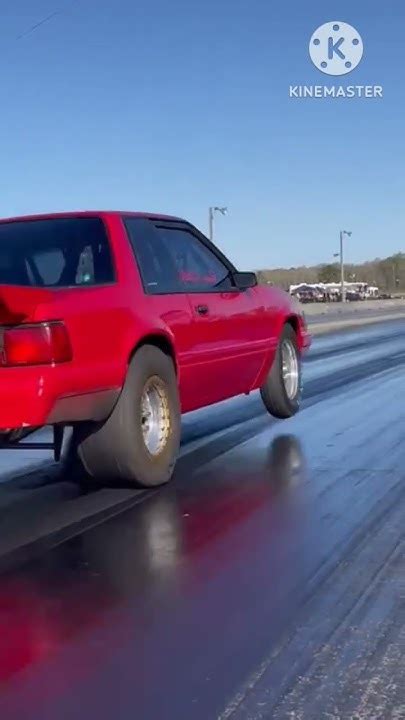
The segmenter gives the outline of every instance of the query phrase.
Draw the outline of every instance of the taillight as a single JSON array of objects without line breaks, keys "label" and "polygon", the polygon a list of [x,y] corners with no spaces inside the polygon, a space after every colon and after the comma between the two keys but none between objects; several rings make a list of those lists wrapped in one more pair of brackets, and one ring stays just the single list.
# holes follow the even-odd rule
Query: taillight
[{"label": "taillight", "polygon": [[20,366],[62,363],[72,360],[72,349],[67,329],[63,322],[50,322],[33,325],[22,325],[11,328],[4,328],[0,360],[0,366]]}]

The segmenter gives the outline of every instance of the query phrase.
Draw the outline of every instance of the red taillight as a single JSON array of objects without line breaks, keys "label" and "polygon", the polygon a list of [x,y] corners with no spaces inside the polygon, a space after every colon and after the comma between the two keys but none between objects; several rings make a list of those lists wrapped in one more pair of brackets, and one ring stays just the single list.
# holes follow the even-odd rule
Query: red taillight
[{"label": "red taillight", "polygon": [[51,322],[34,325],[22,325],[4,330],[0,362],[1,366],[19,366],[60,363],[72,360],[72,350],[68,333],[65,325],[61,322]]}]

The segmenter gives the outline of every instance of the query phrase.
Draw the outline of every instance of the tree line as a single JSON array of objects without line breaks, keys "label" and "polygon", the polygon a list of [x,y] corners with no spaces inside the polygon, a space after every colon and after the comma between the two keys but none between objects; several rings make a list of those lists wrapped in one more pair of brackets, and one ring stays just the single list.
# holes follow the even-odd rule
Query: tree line
[{"label": "tree line", "polygon": [[[383,259],[377,259],[359,264],[345,264],[345,280],[353,282],[365,282],[372,286],[376,286],[382,291],[392,293],[400,293],[405,291],[405,253],[398,253]],[[340,282],[340,263],[333,263],[314,266],[310,266],[259,270],[257,273],[259,282],[276,285],[288,290],[290,285],[302,283],[333,282]]]}]

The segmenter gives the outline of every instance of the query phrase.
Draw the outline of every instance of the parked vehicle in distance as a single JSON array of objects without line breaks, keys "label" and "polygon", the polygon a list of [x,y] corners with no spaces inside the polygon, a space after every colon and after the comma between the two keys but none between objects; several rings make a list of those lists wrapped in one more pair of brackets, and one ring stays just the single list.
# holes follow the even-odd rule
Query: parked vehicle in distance
[{"label": "parked vehicle in distance", "polygon": [[312,287],[307,285],[302,285],[298,288],[294,289],[291,293],[292,296],[297,298],[298,301],[302,303],[323,302],[324,298],[323,294],[316,287]]},{"label": "parked vehicle in distance", "polygon": [[346,301],[351,301],[356,302],[360,301],[365,299],[363,298],[359,292],[348,290],[346,293]]},{"label": "parked vehicle in distance", "polygon": [[179,218],[126,212],[76,212],[0,220],[0,447],[26,447],[25,438],[42,426],[53,426],[55,459],[60,459],[64,427],[73,426],[70,458],[79,458],[88,475],[97,483],[126,482],[146,487],[162,484],[171,478],[180,446],[181,414],[258,389],[269,413],[284,419],[298,412],[301,393],[301,355],[311,342],[299,303],[278,288],[259,286],[254,273],[237,271],[230,261],[191,224]]},{"label": "parked vehicle in distance", "polygon": [[[334,283],[322,283],[312,284],[300,283],[297,285],[290,285],[289,290],[290,295],[296,297],[301,303],[316,302],[342,302],[341,283]],[[345,299],[348,301],[360,301],[387,298],[392,297],[380,292],[378,287],[364,282],[349,282],[345,281]]]}]

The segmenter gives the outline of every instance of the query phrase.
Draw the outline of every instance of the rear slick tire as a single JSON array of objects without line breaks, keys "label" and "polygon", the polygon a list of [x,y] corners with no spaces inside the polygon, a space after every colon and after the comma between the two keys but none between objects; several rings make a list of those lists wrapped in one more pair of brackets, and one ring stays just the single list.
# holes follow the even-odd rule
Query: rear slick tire
[{"label": "rear slick tire", "polygon": [[290,324],[286,324],[281,334],[272,366],[264,384],[260,389],[262,400],[267,410],[272,416],[282,419],[290,418],[298,412],[300,406],[302,387],[302,379],[301,356],[298,346],[296,333]]},{"label": "rear slick tire", "polygon": [[107,486],[121,484],[139,487],[154,487],[167,483],[172,477],[180,446],[181,416],[176,372],[171,358],[154,346],[144,345],[134,355],[129,365],[126,379],[120,396],[111,414],[104,422],[83,427],[75,427],[73,442],[91,484]]}]

